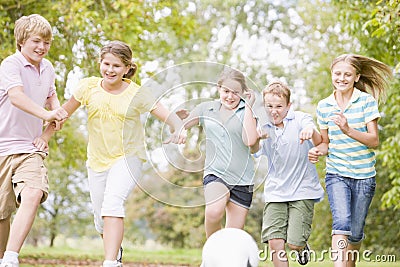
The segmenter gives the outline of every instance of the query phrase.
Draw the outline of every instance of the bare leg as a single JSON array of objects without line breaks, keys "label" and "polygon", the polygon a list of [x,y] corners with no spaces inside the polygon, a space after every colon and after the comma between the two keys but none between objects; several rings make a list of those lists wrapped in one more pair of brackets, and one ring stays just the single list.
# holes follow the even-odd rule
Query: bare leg
[{"label": "bare leg", "polygon": [[105,260],[116,260],[123,238],[124,230],[124,223],[123,218],[119,217],[111,217],[105,216],[104,220],[103,242],[105,254]]},{"label": "bare leg", "polygon": [[206,185],[204,194],[205,194],[206,205],[205,212],[205,229],[207,238],[212,234],[217,231],[221,229],[221,221],[225,212],[226,205],[229,198],[229,191],[227,187],[223,184],[218,182],[212,182]]},{"label": "bare leg", "polygon": [[285,240],[283,239],[272,239],[268,241],[268,242],[270,250],[269,254],[272,258],[272,260],[274,267],[288,267],[289,265],[285,249]]},{"label": "bare leg", "polygon": [[9,217],[2,220],[0,220],[0,258],[3,258],[4,252],[5,252],[8,239],[10,230],[10,224],[11,214]]},{"label": "bare leg", "polygon": [[334,262],[334,267],[346,267],[347,263],[347,236],[343,235],[332,235],[332,258]]},{"label": "bare leg", "polygon": [[21,195],[21,203],[12,222],[10,231],[9,240],[6,250],[9,251],[13,251],[19,253],[22,246],[33,224],[43,193],[40,189],[30,188],[27,187],[22,190]]},{"label": "bare leg", "polygon": [[245,224],[246,217],[248,213],[248,209],[247,209],[236,204],[231,202],[228,202],[226,209],[226,226],[224,227],[236,228],[243,229],[243,228]]},{"label": "bare leg", "polygon": [[348,258],[347,267],[355,267],[358,259],[358,257],[357,257],[361,246],[361,242],[358,244],[349,244],[348,249]]}]

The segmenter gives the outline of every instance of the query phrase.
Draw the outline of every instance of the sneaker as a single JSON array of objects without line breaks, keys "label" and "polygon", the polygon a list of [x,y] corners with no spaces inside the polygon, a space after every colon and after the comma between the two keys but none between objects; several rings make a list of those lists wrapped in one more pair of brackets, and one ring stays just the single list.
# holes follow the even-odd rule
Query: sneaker
[{"label": "sneaker", "polygon": [[310,258],[310,248],[307,242],[305,246],[302,250],[296,252],[296,254],[298,263],[301,265],[305,265],[309,262]]},{"label": "sneaker", "polygon": [[121,267],[123,266],[122,263],[121,263],[117,261],[109,261],[105,260],[103,263],[102,267]]},{"label": "sneaker", "polygon": [[117,261],[118,263],[122,263],[122,258],[123,250],[122,246],[121,246],[118,253],[117,257]]},{"label": "sneaker", "polygon": [[3,261],[0,265],[0,267],[19,267],[19,262],[5,262]]}]

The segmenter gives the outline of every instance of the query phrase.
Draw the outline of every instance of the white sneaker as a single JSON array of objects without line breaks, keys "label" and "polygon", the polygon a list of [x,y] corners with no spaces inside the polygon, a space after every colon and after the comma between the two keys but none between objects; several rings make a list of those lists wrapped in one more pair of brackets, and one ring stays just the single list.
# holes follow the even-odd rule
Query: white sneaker
[{"label": "white sneaker", "polygon": [[121,246],[118,252],[117,258],[117,262],[122,263],[122,258],[123,250],[122,246]]},{"label": "white sneaker", "polygon": [[5,262],[3,261],[0,266],[1,267],[19,267],[19,262]]},{"label": "white sneaker", "polygon": [[112,262],[114,261],[104,261],[102,266],[105,267],[121,267],[123,266],[122,263],[116,261]]}]

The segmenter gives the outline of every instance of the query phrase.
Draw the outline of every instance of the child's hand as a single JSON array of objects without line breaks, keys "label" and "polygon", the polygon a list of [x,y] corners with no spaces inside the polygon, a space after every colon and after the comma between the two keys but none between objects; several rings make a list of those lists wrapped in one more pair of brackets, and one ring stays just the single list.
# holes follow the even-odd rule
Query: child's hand
[{"label": "child's hand", "polygon": [[175,131],[171,134],[170,138],[163,142],[165,144],[173,143],[176,144],[183,144],[186,142],[187,134],[187,130],[183,128],[181,128],[180,131]]},{"label": "child's hand", "polygon": [[249,90],[244,93],[244,95],[245,99],[244,99],[249,106],[252,107],[255,102],[255,94],[253,90]]},{"label": "child's hand", "polygon": [[304,141],[307,140],[311,139],[314,132],[314,130],[311,126],[310,128],[305,128],[300,132],[299,136],[300,140],[300,144],[303,144]]},{"label": "child's hand", "polygon": [[349,126],[347,120],[347,119],[342,112],[335,112],[333,113],[337,115],[335,116],[330,117],[331,121],[333,121],[342,131],[342,132],[346,134],[349,130]]},{"label": "child's hand", "polygon": [[261,128],[258,128],[257,131],[259,140],[260,139],[265,139],[269,138],[269,136],[265,129]]},{"label": "child's hand", "polygon": [[37,137],[37,139],[36,137],[32,143],[34,144],[34,145],[39,151],[48,152],[49,148],[48,146],[48,142],[43,138],[41,137]]},{"label": "child's hand", "polygon": [[51,122],[52,126],[55,131],[58,131],[62,129],[63,125],[66,121],[68,119],[66,119],[59,121],[55,121]]},{"label": "child's hand", "polygon": [[55,110],[49,111],[48,110],[47,115],[45,118],[46,121],[53,121],[57,120],[58,121],[62,121],[68,118],[68,113],[64,108],[60,107],[56,109]]},{"label": "child's hand", "polygon": [[182,120],[186,119],[190,114],[190,112],[189,111],[185,109],[181,109],[181,110],[176,111],[177,116]]},{"label": "child's hand", "polygon": [[314,164],[318,162],[319,160],[319,156],[321,156],[324,154],[316,147],[314,147],[310,149],[308,153],[308,158],[310,162]]}]

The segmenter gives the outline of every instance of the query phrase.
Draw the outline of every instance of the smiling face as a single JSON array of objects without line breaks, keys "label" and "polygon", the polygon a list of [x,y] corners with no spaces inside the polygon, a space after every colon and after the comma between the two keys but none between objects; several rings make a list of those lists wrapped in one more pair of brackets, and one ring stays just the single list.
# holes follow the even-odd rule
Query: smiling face
[{"label": "smiling face", "polygon": [[241,84],[237,81],[230,79],[225,79],[218,88],[221,103],[225,109],[232,110],[236,109],[238,107],[243,91]]},{"label": "smiling face", "polygon": [[332,81],[333,87],[334,85],[335,90],[340,91],[343,93],[348,92],[353,90],[355,82],[358,82],[360,75],[356,73],[356,69],[351,65],[350,64],[343,61],[340,61],[333,65],[331,71]]},{"label": "smiling face", "polygon": [[271,123],[280,128],[284,126],[283,123],[284,118],[286,117],[288,112],[290,108],[291,103],[290,102],[288,103],[286,97],[271,93],[267,93],[265,94],[264,95],[264,106],[268,117]]},{"label": "smiling face", "polygon": [[20,45],[20,50],[21,52],[28,61],[35,66],[39,66],[39,65],[42,60],[47,54],[50,48],[51,42],[51,41],[42,37],[38,35],[35,35],[30,37],[22,43],[18,45]]},{"label": "smiling face", "polygon": [[130,67],[125,65],[124,64],[120,58],[116,56],[111,53],[105,53],[102,58],[100,64],[100,72],[102,76],[104,79],[104,83],[109,86],[115,86],[121,83],[124,76],[129,71]]}]

